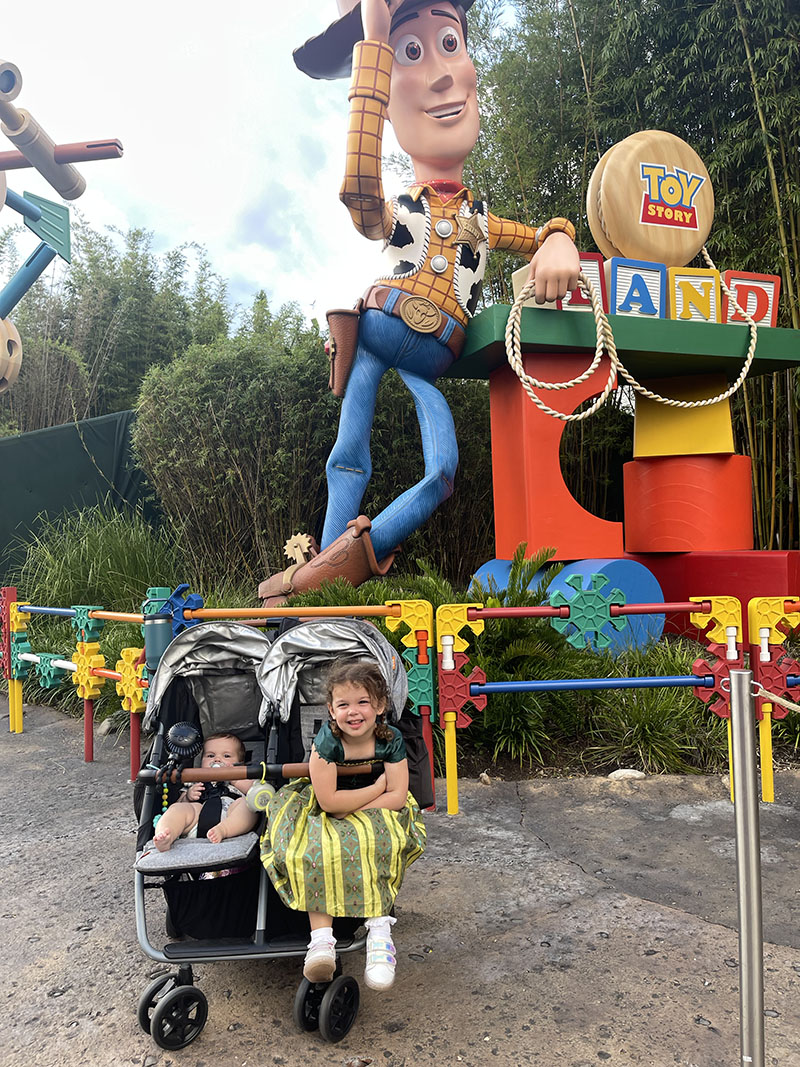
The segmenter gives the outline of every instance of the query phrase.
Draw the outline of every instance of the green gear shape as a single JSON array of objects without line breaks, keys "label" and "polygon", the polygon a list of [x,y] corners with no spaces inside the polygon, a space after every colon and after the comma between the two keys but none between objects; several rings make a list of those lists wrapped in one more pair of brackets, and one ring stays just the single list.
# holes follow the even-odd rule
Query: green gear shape
[{"label": "green gear shape", "polygon": [[72,605],[75,615],[71,620],[72,628],[78,642],[87,643],[92,643],[99,637],[105,625],[105,620],[89,618],[89,612],[103,609],[101,605]]},{"label": "green gear shape", "polygon": [[551,625],[567,637],[568,642],[577,648],[583,648],[588,643],[595,651],[607,648],[612,640],[606,631],[609,624],[620,632],[628,625],[627,616],[610,617],[610,604],[624,605],[627,599],[619,588],[603,591],[609,580],[603,573],[592,573],[590,586],[585,588],[581,574],[573,574],[566,578],[566,582],[576,593],[569,599],[560,591],[555,591],[550,597],[550,604],[554,607],[568,606],[570,613],[569,618],[551,618]]},{"label": "green gear shape", "polygon": [[408,680],[409,696],[412,702],[412,711],[419,715],[418,707],[427,705],[433,713],[434,708],[433,697],[433,687],[432,650],[429,650],[429,665],[416,663],[417,649],[416,648],[406,650],[401,654],[408,665]]},{"label": "green gear shape", "polygon": [[28,640],[26,631],[20,631],[10,633],[10,675],[12,680],[23,680],[27,678],[31,667],[30,662],[18,659],[21,653],[32,654],[32,649]]},{"label": "green gear shape", "polygon": [[36,667],[36,673],[40,687],[50,689],[58,687],[62,682],[67,673],[66,669],[54,666],[53,661],[57,659],[63,659],[63,657],[55,653],[39,653],[39,663]]}]

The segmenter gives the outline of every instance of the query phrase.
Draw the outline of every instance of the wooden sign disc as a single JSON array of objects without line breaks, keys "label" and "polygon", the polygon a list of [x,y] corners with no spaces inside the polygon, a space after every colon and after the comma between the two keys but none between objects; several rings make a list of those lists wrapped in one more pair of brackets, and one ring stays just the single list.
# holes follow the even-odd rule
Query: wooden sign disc
[{"label": "wooden sign disc", "polygon": [[615,256],[661,263],[671,266],[686,266],[704,245],[713,222],[714,198],[710,178],[702,160],[686,142],[666,131],[648,130],[631,135],[615,145],[602,156],[590,179],[587,195],[587,212],[590,229],[598,247],[607,259]]},{"label": "wooden sign disc", "polygon": [[19,333],[10,319],[0,320],[0,394],[8,390],[16,381],[19,375],[22,357],[22,347]]}]

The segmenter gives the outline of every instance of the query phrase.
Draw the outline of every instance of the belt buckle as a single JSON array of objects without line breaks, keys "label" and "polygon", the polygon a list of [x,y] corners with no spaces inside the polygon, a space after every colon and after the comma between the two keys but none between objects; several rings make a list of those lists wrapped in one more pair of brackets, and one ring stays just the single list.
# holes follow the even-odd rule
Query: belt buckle
[{"label": "belt buckle", "polygon": [[418,332],[425,334],[434,333],[439,329],[441,321],[441,311],[430,299],[420,296],[410,296],[399,303],[399,315],[406,325]]}]

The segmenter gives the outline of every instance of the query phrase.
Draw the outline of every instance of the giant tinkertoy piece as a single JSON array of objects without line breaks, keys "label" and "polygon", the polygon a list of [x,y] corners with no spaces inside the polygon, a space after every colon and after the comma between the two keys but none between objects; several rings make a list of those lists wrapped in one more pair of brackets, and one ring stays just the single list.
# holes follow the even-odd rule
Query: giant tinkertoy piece
[{"label": "giant tinkertoy piece", "polygon": [[74,162],[121,157],[123,148],[118,140],[110,140],[56,145],[32,115],[14,104],[23,86],[19,69],[12,63],[0,61],[0,129],[19,150],[0,153],[0,210],[4,204],[23,215],[26,225],[40,240],[40,244],[0,292],[0,394],[11,387],[18,377],[22,358],[22,346],[19,334],[8,316],[55,257],[70,261],[70,225],[68,208],[27,192],[22,196],[8,189],[5,171],[33,166],[64,200],[75,200],[85,191],[86,182],[74,166]]}]

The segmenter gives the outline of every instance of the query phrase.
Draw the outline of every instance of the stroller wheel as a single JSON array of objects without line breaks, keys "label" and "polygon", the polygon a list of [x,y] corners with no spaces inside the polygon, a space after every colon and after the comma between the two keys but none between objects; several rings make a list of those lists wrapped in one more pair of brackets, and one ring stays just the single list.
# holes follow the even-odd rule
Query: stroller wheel
[{"label": "stroller wheel", "polygon": [[137,1018],[140,1026],[145,1033],[151,1033],[151,1017],[160,999],[176,985],[176,976],[171,974],[159,975],[145,990],[140,997],[137,1009]]},{"label": "stroller wheel", "polygon": [[294,1022],[298,1029],[305,1032],[310,1032],[318,1029],[320,1008],[323,996],[328,986],[324,984],[311,983],[308,979],[303,978],[299,986],[294,1000],[293,1017]]},{"label": "stroller wheel", "polygon": [[360,999],[360,993],[357,981],[352,976],[340,976],[332,981],[323,995],[319,1013],[319,1030],[322,1037],[333,1044],[342,1040],[350,1030],[357,1016]]},{"label": "stroller wheel", "polygon": [[158,1046],[167,1050],[178,1050],[189,1044],[199,1035],[206,1023],[208,1014],[208,1002],[204,994],[195,986],[181,985],[172,989],[159,1000],[150,1020],[152,1037]]}]

